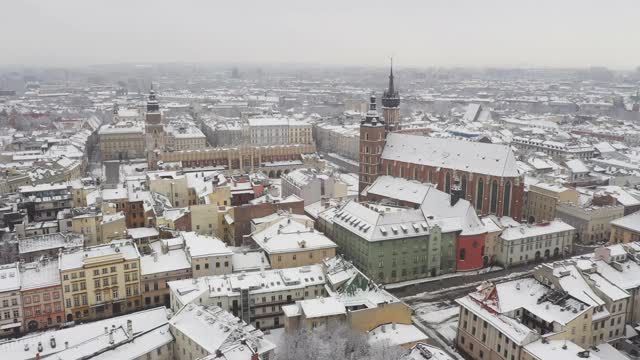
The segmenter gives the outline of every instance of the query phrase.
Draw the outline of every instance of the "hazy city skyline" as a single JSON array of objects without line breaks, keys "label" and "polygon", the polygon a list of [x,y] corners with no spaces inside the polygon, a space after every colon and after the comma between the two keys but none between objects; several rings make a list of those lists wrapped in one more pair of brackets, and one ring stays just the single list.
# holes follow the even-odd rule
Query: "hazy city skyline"
[{"label": "hazy city skyline", "polygon": [[326,1],[313,3],[292,1],[263,2],[259,1],[230,2],[194,1],[177,2],[162,0],[152,2],[108,1],[81,1],[77,0],[46,2],[28,0],[4,5],[6,18],[0,25],[3,35],[0,45],[5,55],[0,60],[1,65],[81,65],[115,63],[197,62],[202,63],[289,63],[343,65],[379,65],[391,55],[403,66],[589,67],[634,68],[640,64],[640,48],[633,45],[632,35],[636,32],[635,17],[640,7],[636,1],[622,0],[609,2],[582,0],[524,2],[510,0],[470,1],[466,0],[444,1]]}]

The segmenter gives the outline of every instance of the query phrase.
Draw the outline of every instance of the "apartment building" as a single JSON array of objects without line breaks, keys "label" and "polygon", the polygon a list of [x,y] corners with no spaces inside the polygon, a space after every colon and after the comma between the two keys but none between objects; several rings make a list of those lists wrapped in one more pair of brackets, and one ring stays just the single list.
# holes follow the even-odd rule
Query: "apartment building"
[{"label": "apartment building", "polygon": [[593,205],[582,206],[569,203],[562,203],[557,205],[557,218],[567,223],[576,229],[577,236],[576,241],[583,244],[593,244],[597,242],[608,242],[611,237],[611,221],[620,218],[624,215],[624,207],[619,205],[605,205],[601,206]]},{"label": "apartment building", "polygon": [[130,314],[53,330],[34,333],[27,336],[11,339],[0,343],[0,351],[3,359],[26,360],[41,358],[70,359],[94,359],[99,360],[122,359],[149,360],[175,360],[173,352],[174,338],[169,329],[167,309],[161,308],[156,308]]},{"label": "apartment building", "polygon": [[311,124],[305,121],[301,120],[289,120],[288,143],[291,144],[309,144],[313,143],[313,139],[312,132],[313,134],[313,129]]},{"label": "apartment building", "polygon": [[193,124],[169,124],[166,128],[167,136],[167,141],[166,145],[168,150],[192,150],[205,148],[207,145],[206,137],[202,131]]},{"label": "apartment building", "polygon": [[[369,332],[370,340],[383,340],[381,333],[385,332],[381,327],[386,325],[392,338],[394,330],[393,326],[388,324],[395,324],[399,327],[412,327],[408,331],[412,333],[421,332],[413,327],[411,317],[413,313],[412,309],[400,300],[374,283],[349,262],[340,256],[326,259],[321,263],[325,273],[326,285],[328,296],[324,297],[299,300],[292,304],[283,306],[285,317],[285,332],[291,333],[326,325],[330,326],[339,322],[346,322],[352,329],[362,332]],[[398,341],[399,336],[394,339],[388,338],[384,340]]]},{"label": "apartment building", "polygon": [[318,149],[323,152],[334,153],[351,160],[357,160],[359,156],[359,149],[360,137],[359,124],[351,125],[342,125],[342,126],[327,124],[319,124],[314,126],[315,138]]},{"label": "apartment building", "polygon": [[308,226],[300,222],[287,218],[283,218],[263,229],[253,233],[251,237],[254,243],[266,253],[272,268],[275,269],[297,267],[318,264],[324,259],[335,256],[337,245],[321,233],[313,228],[312,223]]},{"label": "apartment building", "polygon": [[170,331],[175,339],[173,350],[173,359],[178,360],[207,359],[258,359],[269,360],[275,357],[275,344],[266,339],[262,331],[251,325],[242,324],[240,319],[217,306],[204,306],[196,304],[189,304],[178,311],[169,321]]},{"label": "apartment building", "polygon": [[181,243],[184,248],[191,265],[193,277],[198,277],[228,274],[232,273],[232,257],[233,253],[227,245],[219,239],[214,237],[198,234],[194,232],[182,232],[177,238],[166,240],[162,240],[169,246],[174,246]]},{"label": "apartment building", "polygon": [[347,196],[347,185],[334,177],[326,174],[319,173],[315,170],[309,169],[297,169],[281,176],[281,185],[282,197],[287,197],[291,195],[295,195],[303,199],[306,206],[319,201],[324,198],[341,198]]},{"label": "apartment building", "polygon": [[574,189],[555,184],[541,183],[530,185],[528,189],[526,208],[525,212],[528,223],[539,223],[553,221],[556,217],[556,207],[558,203],[569,203],[578,204],[579,193]]},{"label": "apartment building", "polygon": [[168,283],[173,281],[192,278],[192,267],[185,249],[182,247],[171,246],[169,242],[156,241],[150,244],[151,254],[140,257],[140,269],[143,304],[143,308],[151,308],[159,306],[170,307],[170,295]]},{"label": "apartment building", "polygon": [[568,297],[561,293],[539,283],[534,279],[529,278],[519,281],[515,281],[498,284],[486,284],[464,297],[456,300],[460,307],[458,331],[455,341],[457,349],[469,359],[490,359],[511,360],[522,359],[525,346],[544,338],[550,340],[565,340],[574,342],[579,341],[588,344],[591,340],[591,314],[593,309],[576,299]]},{"label": "apartment building", "polygon": [[140,255],[135,245],[129,239],[86,248],[78,251],[61,253],[59,259],[59,264],[65,304],[66,321],[89,321],[134,311],[141,308],[140,273]]},{"label": "apartment building", "polygon": [[127,121],[114,124],[107,124],[102,126],[98,131],[100,152],[102,161],[111,160],[121,160],[141,158],[145,157],[144,127],[142,122],[137,122]]},{"label": "apartment building", "polygon": [[189,183],[186,175],[177,173],[173,171],[169,171],[165,172],[159,172],[147,173],[147,179],[149,186],[149,190],[155,192],[162,194],[168,198],[174,207],[182,207],[197,204],[197,199],[195,189]]},{"label": "apartment building", "polygon": [[69,185],[63,184],[39,184],[34,186],[26,186],[20,187],[19,191],[21,196],[21,202],[18,207],[26,210],[29,221],[35,222],[56,220],[58,211],[73,207],[72,197]]},{"label": "apartment building", "polygon": [[169,282],[172,310],[177,311],[187,304],[215,305],[229,312],[259,329],[277,328],[284,325],[283,305],[292,304],[296,301],[327,295],[324,285],[325,276],[321,265],[313,265],[312,266],[245,273],[236,273],[224,275],[212,276]]},{"label": "apartment building", "polygon": [[547,223],[537,224],[525,224],[515,227],[508,227],[504,229],[498,238],[496,262],[506,267],[525,263],[541,261],[568,255],[572,253],[573,243],[575,236],[575,229],[571,226],[559,220],[555,220]]},{"label": "apartment building", "polygon": [[640,241],[640,211],[639,211],[632,214],[610,221],[611,231],[611,235],[609,243],[614,244],[635,242]]},{"label": "apartment building", "polygon": [[65,321],[63,294],[59,269],[58,258],[46,260],[20,264],[21,291],[24,318],[23,321],[23,327],[24,331],[33,331],[53,328],[61,326]]},{"label": "apartment building", "polygon": [[13,264],[0,265],[0,337],[9,336],[15,336],[19,334],[23,325],[23,318],[22,301],[20,291],[21,285],[19,269],[19,263],[11,263]]},{"label": "apartment building", "polygon": [[275,145],[288,144],[289,140],[289,118],[271,118],[261,117],[259,118],[254,118],[248,119],[248,127],[250,142],[253,145]]},{"label": "apartment building", "polygon": [[75,208],[71,210],[71,221],[72,225],[70,231],[84,235],[86,246],[93,246],[109,242],[114,239],[121,239],[126,237],[127,233],[125,212],[121,211],[112,213],[104,213],[97,208]]},{"label": "apartment building", "polygon": [[256,117],[248,119],[248,127],[247,131],[249,135],[251,145],[271,145],[294,144],[313,144],[312,129],[312,124],[301,120],[296,120],[284,117],[280,118]]},{"label": "apartment building", "polygon": [[581,337],[578,342],[571,340],[584,348],[615,340],[623,336],[626,322],[627,308],[631,299],[630,294],[603,277],[594,266],[590,269],[580,269],[576,261],[565,261],[540,265],[534,272],[534,278],[538,281],[555,289],[561,290],[568,295],[577,299],[593,308],[590,325],[591,333],[582,335],[587,337],[586,342]]},{"label": "apartment building", "polygon": [[18,248],[19,258],[25,262],[32,262],[37,260],[41,257],[52,259],[57,258],[60,251],[70,251],[83,248],[84,238],[81,234],[71,233],[52,233],[54,234],[40,235],[21,239],[18,243]]},{"label": "apartment building", "polygon": [[549,355],[543,356],[544,350],[539,347],[561,342],[581,352],[592,347],[623,339],[627,313],[626,309],[630,304],[630,294],[605,278],[605,274],[600,271],[600,266],[585,258],[575,260],[544,264],[536,268],[533,277],[496,284],[485,283],[475,291],[455,301],[460,305],[459,324],[456,342],[459,351],[472,359],[557,359]]}]

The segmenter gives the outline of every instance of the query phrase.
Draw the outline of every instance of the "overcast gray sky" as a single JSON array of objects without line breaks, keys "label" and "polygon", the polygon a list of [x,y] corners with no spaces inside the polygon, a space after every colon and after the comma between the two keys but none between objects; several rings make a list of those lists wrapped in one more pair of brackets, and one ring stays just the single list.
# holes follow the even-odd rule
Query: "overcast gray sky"
[{"label": "overcast gray sky", "polygon": [[400,66],[575,66],[579,67],[601,65],[616,68],[630,68],[640,65],[640,0],[417,0],[413,1],[391,0],[281,0],[155,0],[3,0],[0,24],[0,64],[53,65],[58,66],[115,63],[186,62],[217,63],[295,63],[353,65],[385,65],[392,54]]}]

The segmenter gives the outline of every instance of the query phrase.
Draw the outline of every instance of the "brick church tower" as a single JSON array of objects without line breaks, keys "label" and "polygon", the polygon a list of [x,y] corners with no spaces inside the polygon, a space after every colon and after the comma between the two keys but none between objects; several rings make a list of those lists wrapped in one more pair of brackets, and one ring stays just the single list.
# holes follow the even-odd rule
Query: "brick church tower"
[{"label": "brick church tower", "polygon": [[365,117],[361,122],[360,127],[359,158],[359,194],[380,175],[381,168],[380,167],[381,155],[385,144],[386,132],[385,122],[379,117],[376,108],[376,98],[373,94],[370,99],[369,109]]}]

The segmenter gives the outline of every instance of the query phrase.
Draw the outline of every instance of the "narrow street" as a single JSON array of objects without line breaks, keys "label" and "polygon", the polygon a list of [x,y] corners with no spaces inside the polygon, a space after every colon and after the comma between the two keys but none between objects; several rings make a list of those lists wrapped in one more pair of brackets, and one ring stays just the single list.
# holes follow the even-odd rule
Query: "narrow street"
[{"label": "narrow street", "polygon": [[[410,304],[419,303],[423,301],[428,301],[451,300],[464,295],[480,284],[484,281],[489,281],[512,280],[526,277],[530,275],[535,267],[541,263],[530,263],[496,271],[477,274],[470,272],[462,276],[452,277],[396,288],[386,289],[396,296],[403,299]],[[583,255],[593,252],[594,248],[590,246],[581,246],[575,245],[573,256]]]}]

